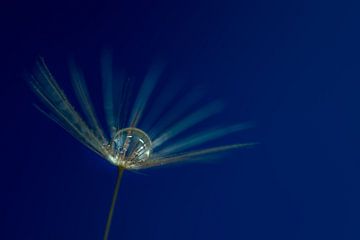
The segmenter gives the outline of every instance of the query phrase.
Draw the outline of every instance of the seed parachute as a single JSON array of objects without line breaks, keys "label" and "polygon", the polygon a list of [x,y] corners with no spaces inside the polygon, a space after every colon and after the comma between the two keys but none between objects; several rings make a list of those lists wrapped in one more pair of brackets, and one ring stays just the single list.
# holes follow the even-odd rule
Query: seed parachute
[{"label": "seed parachute", "polygon": [[[137,170],[166,165],[172,163],[182,162],[186,160],[198,160],[213,154],[239,148],[252,146],[256,143],[239,143],[202,149],[196,149],[201,145],[235,132],[248,128],[251,125],[242,123],[206,131],[197,131],[192,130],[190,134],[184,137],[184,132],[202,123],[212,116],[219,113],[222,109],[222,105],[218,101],[210,102],[188,114],[189,110],[199,98],[198,94],[189,91],[176,101],[176,85],[170,85],[159,96],[155,97],[154,105],[150,105],[149,100],[155,89],[164,67],[163,65],[157,65],[151,68],[137,92],[137,96],[134,101],[130,97],[133,92],[131,87],[132,83],[129,79],[116,80],[112,67],[112,60],[109,54],[104,54],[101,66],[104,93],[103,97],[105,118],[107,123],[107,128],[102,127],[92,104],[83,74],[74,63],[70,64],[71,75],[75,92],[82,110],[81,115],[71,103],[49,70],[42,58],[37,61],[34,71],[30,76],[30,85],[33,91],[42,103],[39,110],[59,125],[88,148],[118,168],[118,175],[104,235],[104,240],[108,239],[111,222],[120,183],[124,170]],[[146,108],[150,109],[144,118]],[[168,107],[171,102],[175,106]]]}]

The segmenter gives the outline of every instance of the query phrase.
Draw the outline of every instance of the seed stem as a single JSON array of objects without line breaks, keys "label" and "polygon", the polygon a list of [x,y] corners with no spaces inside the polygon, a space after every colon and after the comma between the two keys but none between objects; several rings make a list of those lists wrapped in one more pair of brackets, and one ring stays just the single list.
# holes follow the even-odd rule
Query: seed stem
[{"label": "seed stem", "polygon": [[123,168],[119,166],[118,168],[118,172],[117,176],[116,183],[113,194],[111,206],[109,211],[107,221],[105,230],[103,240],[108,240],[108,238],[112,221],[113,215],[114,210],[121,182],[122,176],[123,176],[124,168]]}]

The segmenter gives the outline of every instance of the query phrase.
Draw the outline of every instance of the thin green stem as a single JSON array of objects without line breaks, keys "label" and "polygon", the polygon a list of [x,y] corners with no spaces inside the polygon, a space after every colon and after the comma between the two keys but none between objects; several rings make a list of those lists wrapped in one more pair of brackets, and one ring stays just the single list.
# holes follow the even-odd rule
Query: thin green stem
[{"label": "thin green stem", "polygon": [[108,216],[105,230],[103,240],[108,240],[108,238],[110,230],[113,214],[117,198],[122,177],[124,170],[124,168],[120,167],[118,169],[118,173],[115,186],[113,195],[112,199],[111,208],[110,208]]}]

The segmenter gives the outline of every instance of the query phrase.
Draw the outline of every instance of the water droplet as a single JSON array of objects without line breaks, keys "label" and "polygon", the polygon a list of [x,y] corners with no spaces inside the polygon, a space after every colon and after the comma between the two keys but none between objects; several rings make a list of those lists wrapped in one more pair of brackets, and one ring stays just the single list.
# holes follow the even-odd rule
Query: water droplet
[{"label": "water droplet", "polygon": [[137,128],[125,128],[118,131],[114,136],[111,144],[112,154],[113,158],[116,159],[117,164],[126,167],[135,167],[148,160],[150,156],[152,148],[152,143],[150,137],[143,131]]}]

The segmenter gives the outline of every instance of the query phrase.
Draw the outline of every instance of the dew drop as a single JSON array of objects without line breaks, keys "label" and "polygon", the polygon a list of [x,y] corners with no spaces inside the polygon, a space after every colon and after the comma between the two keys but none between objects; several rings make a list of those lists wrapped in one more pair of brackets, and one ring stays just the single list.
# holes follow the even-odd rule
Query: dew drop
[{"label": "dew drop", "polygon": [[141,166],[141,164],[149,159],[151,153],[152,147],[151,148],[152,143],[150,137],[143,131],[137,128],[125,128],[119,130],[114,136],[111,145],[113,158],[116,159],[117,164],[122,166],[131,168],[132,167]]}]

